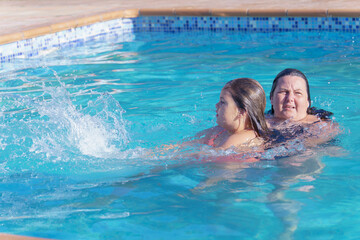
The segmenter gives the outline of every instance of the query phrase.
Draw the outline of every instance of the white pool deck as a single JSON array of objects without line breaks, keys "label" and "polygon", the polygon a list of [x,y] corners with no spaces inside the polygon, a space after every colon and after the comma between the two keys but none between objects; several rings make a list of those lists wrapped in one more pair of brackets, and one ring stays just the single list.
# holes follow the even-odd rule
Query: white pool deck
[{"label": "white pool deck", "polygon": [[354,13],[354,11],[360,13],[360,2],[353,0],[280,0],[275,1],[265,0],[224,0],[220,1],[208,0],[182,0],[182,1],[168,0],[75,0],[0,0],[0,14],[1,18],[0,25],[0,36],[24,31],[53,24],[96,15],[108,12],[129,9],[227,9],[263,10],[288,9],[307,11],[326,10],[331,9]]}]

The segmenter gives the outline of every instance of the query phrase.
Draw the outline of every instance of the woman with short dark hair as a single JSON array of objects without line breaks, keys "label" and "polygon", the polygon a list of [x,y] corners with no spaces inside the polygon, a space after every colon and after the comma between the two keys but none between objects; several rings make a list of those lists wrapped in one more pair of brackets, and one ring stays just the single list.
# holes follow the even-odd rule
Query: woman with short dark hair
[{"label": "woman with short dark hair", "polygon": [[[271,108],[267,117],[268,126],[273,129],[290,129],[289,133],[293,133],[293,135],[299,135],[305,132],[308,133],[302,137],[312,137],[307,139],[308,143],[315,144],[321,143],[331,139],[338,134],[339,130],[338,125],[330,120],[330,116],[334,114],[324,110],[311,107],[311,103],[309,83],[304,73],[296,69],[287,68],[279,73],[274,79],[270,94]],[[299,126],[306,125],[306,129],[303,127],[299,128],[295,128],[294,125]],[[300,131],[294,131],[294,129],[298,129]]]}]

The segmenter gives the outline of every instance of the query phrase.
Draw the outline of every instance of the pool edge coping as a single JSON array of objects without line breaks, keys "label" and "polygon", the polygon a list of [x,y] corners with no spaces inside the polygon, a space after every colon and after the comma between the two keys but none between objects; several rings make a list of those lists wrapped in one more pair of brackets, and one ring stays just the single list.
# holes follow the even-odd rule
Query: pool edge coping
[{"label": "pool edge coping", "polygon": [[156,9],[145,8],[143,9],[131,9],[112,11],[104,13],[57,23],[50,24],[45,26],[38,27],[28,30],[2,35],[0,35],[0,45],[6,44],[19,41],[33,38],[70,29],[107,21],[122,18],[134,18],[142,16],[202,16],[225,17],[307,17],[360,17],[360,9],[298,9],[294,8],[290,9],[264,9],[250,8],[226,9],[180,8],[163,8]]},{"label": "pool edge coping", "polygon": [[17,235],[4,233],[0,233],[0,240],[51,240],[47,238],[45,238],[33,237],[21,235]]}]

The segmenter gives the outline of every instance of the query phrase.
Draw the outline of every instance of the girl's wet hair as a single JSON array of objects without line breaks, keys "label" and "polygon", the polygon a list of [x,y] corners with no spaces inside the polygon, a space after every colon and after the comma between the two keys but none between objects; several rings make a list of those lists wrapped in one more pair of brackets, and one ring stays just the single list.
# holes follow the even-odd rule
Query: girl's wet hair
[{"label": "girl's wet hair", "polygon": [[[289,68],[285,69],[279,73],[278,73],[273,82],[270,94],[270,99],[272,98],[277,85],[279,79],[285,76],[294,76],[302,78],[305,81],[306,85],[306,89],[308,97],[309,106],[307,110],[307,114],[314,115],[318,116],[321,119],[330,119],[330,118],[333,114],[333,113],[322,109],[318,109],[314,107],[311,107],[311,104],[310,91],[308,79],[306,78],[305,74],[298,70],[296,69]],[[271,110],[267,113],[273,115],[274,111],[273,106],[271,106]]]},{"label": "girl's wet hair", "polygon": [[267,124],[266,123],[264,113],[266,105],[266,96],[264,91],[262,87],[256,80],[248,78],[239,78],[231,81],[226,84],[223,88],[229,91],[238,108],[246,111],[249,117],[252,126],[258,135],[262,137],[266,137],[268,132]]}]

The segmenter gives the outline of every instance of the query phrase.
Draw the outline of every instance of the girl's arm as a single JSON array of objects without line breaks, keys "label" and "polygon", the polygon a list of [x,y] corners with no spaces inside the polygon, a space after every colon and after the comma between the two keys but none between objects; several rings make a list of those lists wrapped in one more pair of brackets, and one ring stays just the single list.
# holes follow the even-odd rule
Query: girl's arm
[{"label": "girl's arm", "polygon": [[158,149],[161,151],[166,151],[171,150],[175,148],[178,148],[190,146],[197,144],[206,144],[209,140],[211,137],[211,136],[215,134],[221,130],[221,127],[217,126],[210,128],[201,131],[197,133],[194,138],[190,140],[186,140],[180,143],[172,144],[165,144],[159,147]]}]

